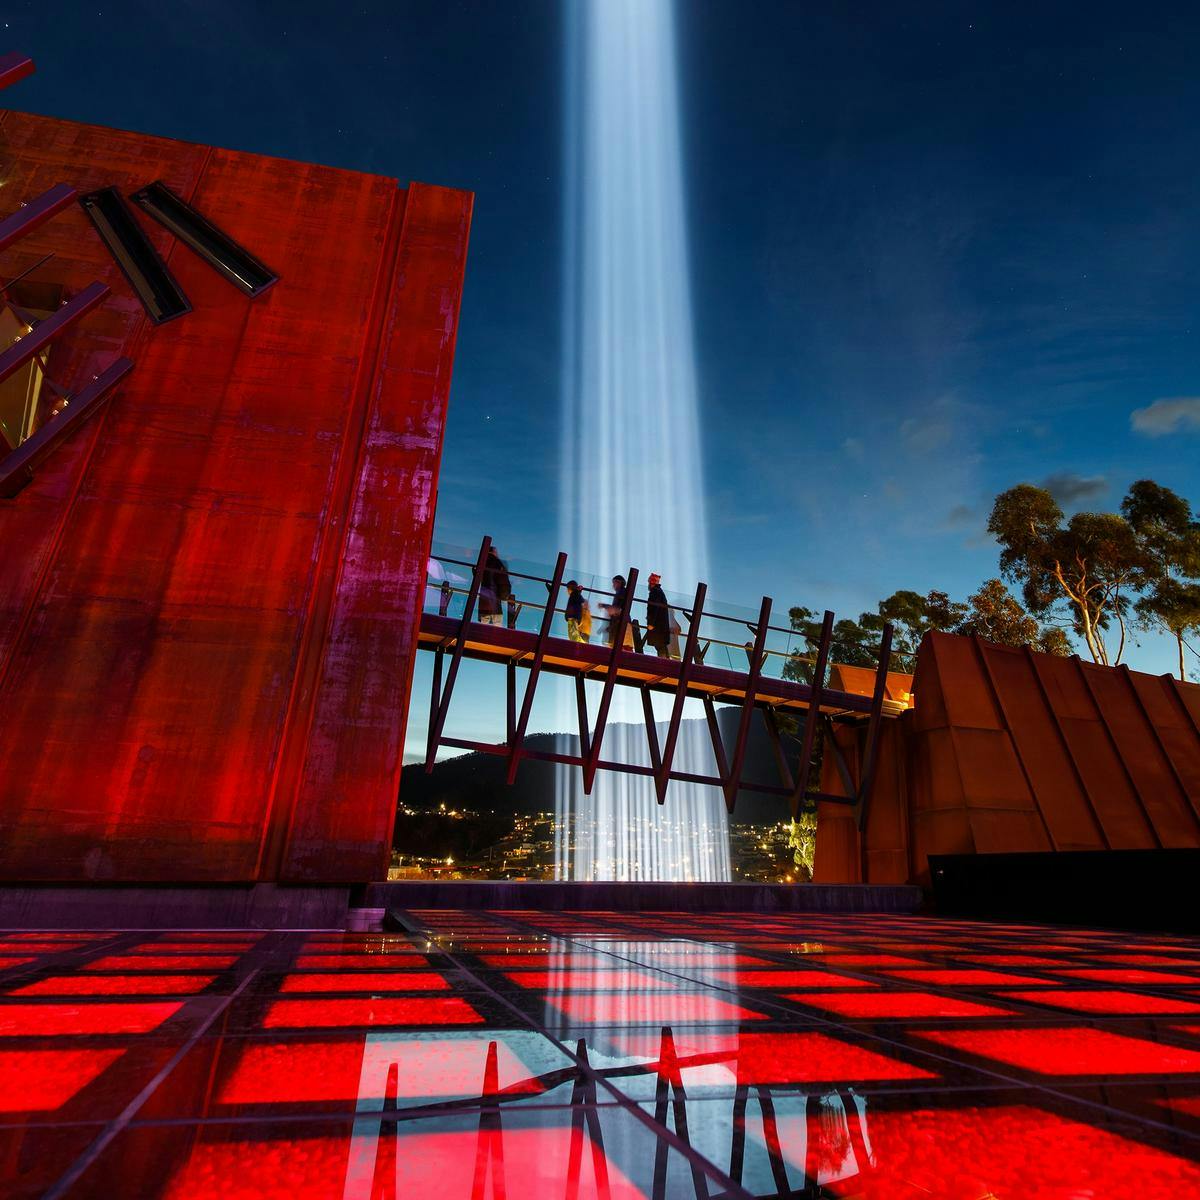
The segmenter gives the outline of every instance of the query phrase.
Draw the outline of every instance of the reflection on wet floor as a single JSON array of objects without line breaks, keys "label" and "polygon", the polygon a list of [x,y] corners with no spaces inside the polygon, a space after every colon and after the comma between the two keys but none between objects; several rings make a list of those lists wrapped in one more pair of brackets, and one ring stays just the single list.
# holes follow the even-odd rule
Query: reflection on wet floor
[{"label": "reflection on wet floor", "polygon": [[901,917],[431,910],[397,915],[405,928],[384,934],[323,932],[0,933],[0,1196],[436,1198],[440,1200],[715,1197],[1027,1198],[1179,1197],[1200,1192],[1200,941],[1179,937]]}]

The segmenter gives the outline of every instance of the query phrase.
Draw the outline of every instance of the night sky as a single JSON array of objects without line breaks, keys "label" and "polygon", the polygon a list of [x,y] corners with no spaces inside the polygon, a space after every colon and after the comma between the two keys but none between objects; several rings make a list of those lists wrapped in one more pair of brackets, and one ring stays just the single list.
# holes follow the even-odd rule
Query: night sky
[{"label": "night sky", "polygon": [[[982,529],[993,494],[1020,481],[1048,482],[1066,507],[1115,508],[1130,480],[1149,475],[1200,502],[1200,354],[1197,350],[1197,281],[1200,277],[1200,8],[1149,3],[769,3],[764,0],[681,0],[679,21],[691,252],[712,535],[711,596],[750,605],[762,594],[854,615],[898,587],[966,594],[996,569],[997,551]],[[36,57],[39,73],[7,93],[5,103],[31,111],[469,189],[477,196],[438,514],[438,539],[471,545],[489,531],[510,555],[551,562],[557,543],[562,156],[561,8],[557,0],[343,4],[217,0],[78,4],[16,1],[3,6],[4,43]],[[1169,671],[1171,652],[1145,645],[1133,665]]]}]

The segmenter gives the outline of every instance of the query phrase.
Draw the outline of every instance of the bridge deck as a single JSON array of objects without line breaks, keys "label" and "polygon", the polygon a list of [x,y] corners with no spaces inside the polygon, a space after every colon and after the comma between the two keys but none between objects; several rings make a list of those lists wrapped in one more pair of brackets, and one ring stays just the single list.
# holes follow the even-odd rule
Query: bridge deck
[{"label": "bridge deck", "polygon": [[[537,650],[537,633],[482,623],[469,624],[462,656],[476,660],[528,666]],[[549,637],[542,662],[542,670],[561,675],[605,678],[613,649],[605,644],[577,643],[561,637]],[[624,649],[616,658],[616,683],[674,695],[678,691],[682,662]],[[690,670],[687,690],[688,697],[740,704],[746,700],[748,673],[696,663]],[[754,686],[754,705],[775,710],[805,712],[810,707],[811,687],[801,682],[759,675]],[[828,686],[822,689],[820,711],[838,721],[866,719],[871,711],[871,692],[837,690]],[[418,644],[423,650],[454,649],[461,626],[460,618],[423,613]],[[881,713],[894,718],[911,706],[902,687],[909,676],[890,677]],[[871,681],[875,672],[864,670],[856,673]]]}]

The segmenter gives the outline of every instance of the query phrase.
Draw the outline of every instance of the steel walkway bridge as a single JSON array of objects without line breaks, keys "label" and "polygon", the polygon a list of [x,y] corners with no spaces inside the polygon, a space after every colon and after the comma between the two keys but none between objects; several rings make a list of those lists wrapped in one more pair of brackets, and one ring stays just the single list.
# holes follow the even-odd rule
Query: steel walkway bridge
[{"label": "steel walkway bridge", "polygon": [[[477,614],[492,543],[485,537],[474,563],[444,554],[431,557],[426,592],[428,603],[420,621],[419,647],[434,654],[426,762],[431,772],[441,745],[508,758],[508,783],[513,783],[523,757],[582,768],[585,793],[590,793],[598,770],[653,776],[658,802],[664,803],[671,780],[720,786],[730,813],[741,789],[787,797],[794,817],[805,799],[855,805],[862,821],[876,761],[880,723],[911,708],[911,676],[890,673],[892,626],[884,625],[875,669],[840,667],[829,662],[835,614],[826,611],[814,650],[800,631],[770,624],[772,600],[764,596],[756,619],[705,609],[707,586],[699,583],[692,605],[671,604],[672,617],[681,620],[678,657],[659,657],[647,647],[632,611],[639,571],[629,568],[624,606],[611,617],[609,636],[603,643],[571,641],[553,628],[563,612],[566,553],[560,553],[551,578],[510,571],[514,596],[502,602],[504,624],[484,623]],[[488,743],[446,736],[443,730],[463,658],[503,665],[507,673],[506,742]],[[553,753],[526,746],[525,739],[538,683],[545,673],[574,678],[580,754]],[[602,757],[604,736],[615,687],[635,688],[641,694],[650,765],[612,761]],[[863,726],[861,770],[853,772],[832,736],[822,739],[833,755],[844,793],[828,793],[808,787],[818,742],[817,726],[850,723]],[[676,770],[674,760],[685,700],[703,704],[718,774],[711,776]],[[778,785],[744,780],[742,770],[754,711],[763,717],[779,773]],[[716,717],[717,703],[741,707],[733,748],[726,749]],[[665,735],[661,739],[650,696],[655,692],[673,697]],[[585,685],[590,680],[602,685],[595,720],[590,720]],[[613,600],[613,593],[593,587],[583,589],[598,606]],[[716,634],[731,633],[750,632],[744,643]],[[518,689],[518,669],[525,671],[524,688]],[[454,567],[471,572],[456,577]]]}]

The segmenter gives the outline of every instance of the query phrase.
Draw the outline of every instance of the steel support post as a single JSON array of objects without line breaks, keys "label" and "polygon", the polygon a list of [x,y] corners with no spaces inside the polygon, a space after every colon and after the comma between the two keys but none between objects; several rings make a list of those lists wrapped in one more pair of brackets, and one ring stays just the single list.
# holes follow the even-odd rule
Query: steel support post
[{"label": "steel support post", "polygon": [[591,736],[591,744],[584,768],[584,793],[590,795],[599,762],[604,734],[619,662],[622,655],[625,632],[629,624],[638,573],[637,569],[631,567],[628,574],[625,598],[615,631],[598,711],[596,727]]},{"label": "steel support post", "polygon": [[519,717],[512,735],[506,782],[510,785],[514,783],[519,765],[523,743],[545,654],[546,648],[556,611],[557,603],[568,555],[561,551],[557,557],[556,564],[533,655],[530,666]]},{"label": "steel support post", "polygon": [[655,775],[655,785],[657,801],[661,805],[665,800],[682,717],[683,708],[695,660],[703,609],[706,598],[707,584],[702,582],[698,584],[690,620],[679,676],[678,688],[673,699],[669,723],[661,760]]},{"label": "steel support post", "polygon": [[481,586],[483,575],[491,549],[491,538],[484,536],[455,640],[445,684],[437,699],[437,708],[430,725],[426,764],[426,772],[431,774],[434,764],[434,759],[444,726],[455,682],[465,647],[466,633],[471,621]]},{"label": "steel support post", "polygon": [[724,790],[727,809],[731,814],[734,809],[754,707],[757,684],[761,671],[764,651],[772,605],[770,597],[763,597],[747,675],[738,732],[730,765],[730,773]]},{"label": "steel support post", "polygon": [[808,790],[817,723],[820,719],[820,709],[828,660],[831,646],[834,621],[834,612],[825,610],[820,639],[812,677],[809,706],[806,714],[796,778],[790,803],[792,820],[798,816],[801,801]]}]

